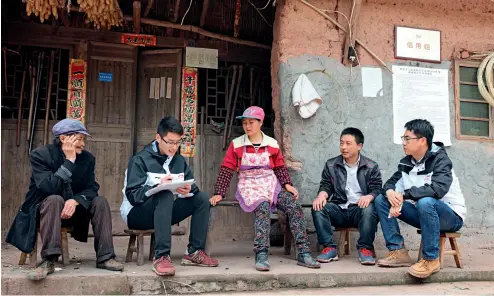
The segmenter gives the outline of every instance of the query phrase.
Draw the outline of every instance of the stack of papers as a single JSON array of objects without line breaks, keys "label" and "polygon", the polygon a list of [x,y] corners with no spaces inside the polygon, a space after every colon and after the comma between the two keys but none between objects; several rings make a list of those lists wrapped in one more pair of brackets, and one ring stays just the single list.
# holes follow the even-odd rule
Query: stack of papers
[{"label": "stack of papers", "polygon": [[191,180],[181,181],[173,181],[170,183],[165,183],[157,186],[149,190],[145,193],[146,196],[150,196],[164,190],[170,190],[173,194],[177,195],[178,194],[176,191],[177,189],[185,186],[186,185],[191,185],[195,183],[195,179],[189,179]]}]

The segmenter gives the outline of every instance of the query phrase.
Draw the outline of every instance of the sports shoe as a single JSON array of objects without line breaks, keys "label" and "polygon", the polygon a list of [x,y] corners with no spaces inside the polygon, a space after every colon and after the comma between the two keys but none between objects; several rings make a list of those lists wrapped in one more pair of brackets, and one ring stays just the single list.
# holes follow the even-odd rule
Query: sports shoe
[{"label": "sports shoe", "polygon": [[194,266],[211,267],[215,267],[219,264],[218,260],[211,257],[202,250],[198,250],[191,254],[188,254],[188,252],[183,256],[181,264],[184,265]]},{"label": "sports shoe", "polygon": [[152,269],[157,275],[164,276],[171,276],[175,275],[175,268],[173,265],[169,256],[163,256],[157,259],[153,259],[152,268]]},{"label": "sports shoe", "polygon": [[359,257],[359,261],[360,261],[362,265],[375,265],[375,260],[373,256],[373,251],[366,248],[362,248],[358,250]]},{"label": "sports shoe", "polygon": [[297,256],[297,265],[303,266],[309,268],[320,268],[320,263],[315,260],[311,255],[310,253],[302,253]]},{"label": "sports shoe", "polygon": [[255,257],[255,264],[256,270],[261,271],[269,271],[270,269],[270,265],[268,261],[268,253],[264,251],[260,251],[262,252],[257,253]]},{"label": "sports shoe", "polygon": [[318,262],[325,263],[331,262],[332,261],[336,261],[340,258],[338,258],[337,250],[333,247],[327,247],[323,249],[320,255],[316,258]]}]

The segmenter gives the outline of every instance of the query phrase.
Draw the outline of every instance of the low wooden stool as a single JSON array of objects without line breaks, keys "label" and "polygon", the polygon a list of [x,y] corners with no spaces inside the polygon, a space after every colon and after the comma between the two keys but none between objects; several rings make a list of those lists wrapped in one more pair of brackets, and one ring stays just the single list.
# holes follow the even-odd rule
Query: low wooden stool
[{"label": "low wooden stool", "polygon": [[[460,252],[456,239],[461,237],[461,233],[455,232],[440,232],[439,250],[440,248],[439,256],[441,268],[443,267],[444,255],[453,255],[458,268],[463,268],[463,265],[461,261]],[[448,238],[451,246],[451,250],[445,250],[445,241],[447,237]],[[422,238],[420,244],[418,255],[418,260],[422,259]],[[421,230],[417,230],[417,234],[421,234]]]},{"label": "low wooden stool", "polygon": [[[62,227],[61,230],[62,257],[62,264],[64,265],[68,265],[70,260],[69,256],[68,245],[68,236],[67,234],[72,232],[73,228],[71,227]],[[29,262],[31,267],[36,267],[37,263],[37,245],[39,234],[39,229],[38,229],[35,242],[34,247],[31,253],[27,254],[23,252],[22,251],[19,260],[19,265],[24,265],[26,261],[26,258],[29,254]]]},{"label": "low wooden stool", "polygon": [[340,232],[340,238],[338,242],[337,250],[339,255],[341,256],[346,255],[350,255],[350,232],[359,232],[358,228],[351,227],[347,228],[342,228],[336,227],[334,232]]},{"label": "low wooden stool", "polygon": [[[153,260],[155,245],[155,238],[154,229],[144,230],[139,230],[125,229],[124,232],[130,235],[128,247],[126,257],[126,262],[131,262],[134,251],[137,255],[137,265],[140,266],[144,264],[144,235],[150,235],[151,237],[150,245],[149,249],[148,260]],[[175,226],[175,224],[172,228],[172,235],[185,235],[185,227],[181,226]],[[135,244],[137,240],[137,245]]]}]

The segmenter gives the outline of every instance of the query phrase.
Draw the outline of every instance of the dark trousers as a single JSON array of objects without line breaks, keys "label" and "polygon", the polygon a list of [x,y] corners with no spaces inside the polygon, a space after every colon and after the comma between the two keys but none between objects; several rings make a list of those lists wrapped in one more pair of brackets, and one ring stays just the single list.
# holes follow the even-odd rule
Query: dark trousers
[{"label": "dark trousers", "polygon": [[76,207],[76,211],[70,219],[62,220],[61,215],[65,202],[62,196],[56,195],[51,195],[42,202],[40,208],[40,232],[42,243],[41,255],[44,259],[48,257],[57,257],[62,254],[61,243],[61,232],[60,230],[62,226],[67,227],[74,226],[80,223],[87,223],[87,218],[89,218],[93,227],[94,239],[94,247],[98,263],[102,262],[115,257],[112,236],[112,223],[110,207],[106,199],[100,196],[94,198],[92,202],[91,207],[87,210],[80,205]]},{"label": "dark trousers", "polygon": [[163,191],[153,195],[143,204],[132,208],[127,217],[128,225],[129,229],[141,230],[154,229],[156,242],[154,258],[158,258],[170,255],[171,245],[171,227],[190,216],[192,216],[190,228],[188,251],[190,253],[200,250],[204,250],[205,248],[209,220],[210,210],[209,196],[204,192],[198,192],[191,197],[175,199],[173,194],[169,191]]},{"label": "dark trousers", "polygon": [[337,227],[358,227],[360,235],[357,244],[357,249],[366,248],[370,250],[374,249],[373,243],[377,229],[378,218],[375,210],[374,203],[372,203],[366,208],[362,209],[357,205],[349,205],[348,209],[343,209],[338,205],[329,201],[321,211],[312,210],[312,215],[314,224],[317,234],[319,244],[326,247],[336,247],[333,238],[333,233],[332,226]]}]

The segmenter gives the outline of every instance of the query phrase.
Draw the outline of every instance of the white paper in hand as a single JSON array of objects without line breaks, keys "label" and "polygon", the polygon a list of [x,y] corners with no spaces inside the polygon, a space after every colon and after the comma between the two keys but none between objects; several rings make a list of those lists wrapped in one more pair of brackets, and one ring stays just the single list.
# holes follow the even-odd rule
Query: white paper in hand
[{"label": "white paper in hand", "polygon": [[157,186],[149,190],[145,193],[146,196],[150,196],[161,191],[165,190],[169,190],[174,194],[178,194],[176,191],[177,189],[186,185],[193,185],[195,182],[194,178],[189,180],[183,181],[174,181],[171,183],[165,183]]}]

